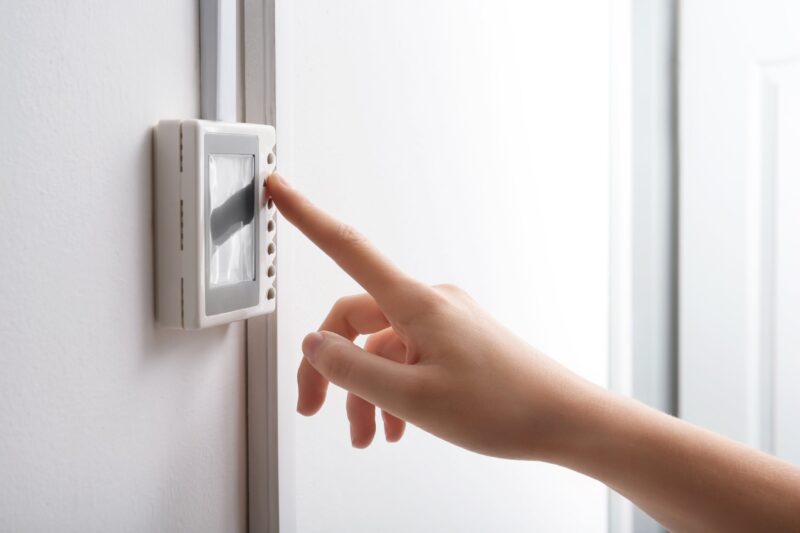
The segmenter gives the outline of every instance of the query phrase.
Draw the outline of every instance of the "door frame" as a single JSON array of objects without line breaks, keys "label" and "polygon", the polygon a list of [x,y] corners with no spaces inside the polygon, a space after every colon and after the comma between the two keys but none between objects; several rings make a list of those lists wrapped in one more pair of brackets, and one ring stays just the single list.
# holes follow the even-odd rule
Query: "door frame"
[{"label": "door frame", "polygon": [[[611,0],[611,118],[610,255],[609,388],[672,415],[678,416],[678,253],[677,49],[679,0]],[[624,497],[609,489],[609,531],[616,533],[662,532],[663,528]]]},{"label": "door frame", "polygon": [[[280,529],[279,443],[278,438],[277,322],[280,305],[280,254],[276,254],[275,267],[278,273],[275,285],[277,299],[275,313],[247,320],[247,397],[248,457],[248,528],[250,532],[277,533]],[[239,38],[241,74],[238,78],[241,85],[242,114],[245,122],[276,125],[275,14],[275,0],[239,0]],[[275,245],[279,251],[279,231],[276,230]],[[279,155],[277,143],[274,152]],[[277,230],[281,224],[276,220]]]},{"label": "door frame", "polygon": [[[233,122],[241,120],[250,123],[275,125],[275,0],[200,0],[200,63],[201,115],[203,119]],[[274,533],[279,532],[279,513],[277,403],[277,304],[276,311],[267,315],[247,320],[245,325],[246,345],[246,399],[247,439],[247,522],[249,532]],[[280,298],[279,282],[275,278],[276,299]],[[278,268],[277,256],[274,265]]]}]

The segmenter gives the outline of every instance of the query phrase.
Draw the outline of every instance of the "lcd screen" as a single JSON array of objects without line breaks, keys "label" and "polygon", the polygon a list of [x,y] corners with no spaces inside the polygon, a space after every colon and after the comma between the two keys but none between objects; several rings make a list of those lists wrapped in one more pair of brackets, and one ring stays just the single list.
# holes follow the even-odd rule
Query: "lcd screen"
[{"label": "lcd screen", "polygon": [[208,239],[209,251],[209,284],[213,287],[255,280],[255,253],[254,230],[255,194],[254,156],[234,154],[210,154],[208,163],[208,190],[210,210]]}]

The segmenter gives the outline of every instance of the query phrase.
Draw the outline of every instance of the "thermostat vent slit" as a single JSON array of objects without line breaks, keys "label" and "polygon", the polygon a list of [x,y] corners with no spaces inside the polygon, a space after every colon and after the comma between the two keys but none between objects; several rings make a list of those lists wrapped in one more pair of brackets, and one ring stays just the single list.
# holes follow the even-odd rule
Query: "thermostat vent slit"
[{"label": "thermostat vent slit", "polygon": [[182,252],[184,249],[184,216],[183,201],[181,198],[180,202],[180,206],[179,210],[180,214],[180,248]]},{"label": "thermostat vent slit", "polygon": [[183,170],[183,125],[181,124],[179,128],[179,165],[180,171],[182,174]]},{"label": "thermostat vent slit", "polygon": [[184,295],[184,279],[185,278],[181,277],[181,327],[185,329],[185,316]]}]

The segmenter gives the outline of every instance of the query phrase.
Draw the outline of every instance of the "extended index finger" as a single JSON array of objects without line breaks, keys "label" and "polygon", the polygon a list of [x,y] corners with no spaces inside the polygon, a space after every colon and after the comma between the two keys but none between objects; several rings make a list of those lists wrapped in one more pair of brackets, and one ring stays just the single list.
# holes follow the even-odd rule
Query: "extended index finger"
[{"label": "extended index finger", "polygon": [[386,313],[400,319],[412,312],[419,303],[420,297],[425,295],[428,288],[409,277],[369,244],[367,240],[351,227],[339,221],[313,204],[296,190],[292,188],[276,173],[268,178],[268,191],[282,215],[302,232],[369,293]]}]

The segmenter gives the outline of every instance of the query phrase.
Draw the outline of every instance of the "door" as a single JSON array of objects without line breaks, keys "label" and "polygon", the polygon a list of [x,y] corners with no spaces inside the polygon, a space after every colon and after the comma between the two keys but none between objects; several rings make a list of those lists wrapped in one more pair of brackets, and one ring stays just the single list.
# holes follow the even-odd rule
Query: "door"
[{"label": "door", "polygon": [[681,5],[680,84],[680,413],[686,419],[795,462],[800,462],[800,387],[800,330],[797,319],[800,314],[800,150],[800,34],[797,30],[800,4],[794,0],[692,0]]},{"label": "door", "polygon": [[[608,366],[609,130],[609,3],[589,0],[565,4],[554,2],[278,2],[276,10],[278,165],[282,173],[320,205],[356,226],[405,270],[428,283],[455,282],[516,332],[590,380],[605,386]],[[278,315],[281,531],[315,532],[550,531],[606,531],[607,488],[592,480],[552,465],[498,460],[472,454],[410,427],[400,444],[385,444],[380,433],[367,451],[351,448],[342,390],[331,387],[327,404],[311,419],[296,415],[296,373],[302,337],[316,328],[336,299],[359,288],[288,224],[279,224],[280,260]]]}]

